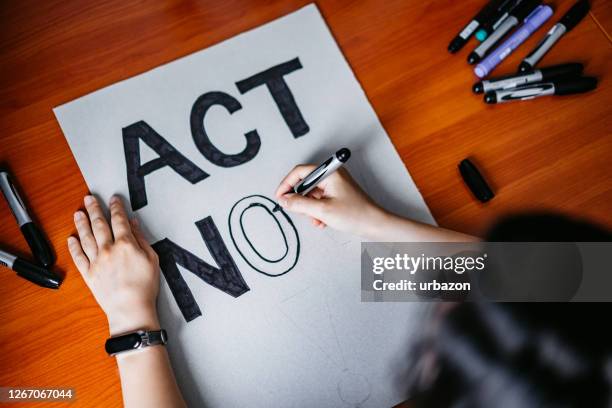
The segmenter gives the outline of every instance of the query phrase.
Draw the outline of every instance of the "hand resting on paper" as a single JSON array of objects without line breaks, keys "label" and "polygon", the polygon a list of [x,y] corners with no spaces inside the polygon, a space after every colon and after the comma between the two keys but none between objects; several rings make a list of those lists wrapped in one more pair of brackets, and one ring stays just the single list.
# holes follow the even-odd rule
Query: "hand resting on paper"
[{"label": "hand resting on paper", "polygon": [[310,217],[316,227],[323,228],[327,226],[372,240],[385,241],[460,242],[478,240],[475,237],[442,228],[432,226],[398,216],[387,211],[375,204],[357,184],[343,167],[323,180],[311,192],[304,196],[287,192],[315,169],[316,165],[298,165],[284,178],[278,187],[275,194],[280,206],[289,211]]},{"label": "hand resting on paper", "polygon": [[[111,336],[142,330],[160,330],[156,307],[156,300],[159,289],[159,264],[157,255],[143,236],[135,220],[129,220],[121,200],[115,196],[110,201],[111,222],[109,226],[100,205],[93,196],[86,196],[84,202],[87,212],[77,211],[74,215],[74,221],[79,238],[68,237],[68,247],[73,260],[84,280],[107,317]],[[118,354],[117,358],[122,386],[124,405],[128,407],[154,406],[165,407],[185,407],[184,402],[174,378],[165,347],[154,346]]]},{"label": "hand resting on paper", "polygon": [[157,255],[142,235],[135,220],[129,220],[123,205],[118,197],[113,197],[110,202],[111,224],[106,221],[100,205],[93,196],[86,196],[84,201],[88,216],[82,211],[77,211],[73,216],[79,239],[68,237],[68,246],[74,262],[98,303],[107,316],[111,335],[121,334],[132,330],[145,328],[153,330],[160,329],[155,304],[159,288],[159,266]]}]

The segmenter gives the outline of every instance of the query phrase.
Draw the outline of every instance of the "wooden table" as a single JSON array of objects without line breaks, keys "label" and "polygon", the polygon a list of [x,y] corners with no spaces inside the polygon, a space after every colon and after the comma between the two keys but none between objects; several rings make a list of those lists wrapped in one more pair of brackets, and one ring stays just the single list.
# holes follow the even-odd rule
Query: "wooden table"
[{"label": "wooden table", "polygon": [[[474,77],[465,60],[473,41],[454,57],[446,52],[448,42],[477,10],[484,0],[389,0],[319,1],[319,8],[440,225],[479,235],[497,217],[511,211],[534,209],[554,210],[589,219],[612,228],[612,42],[612,2],[595,0],[592,13],[551,51],[542,65],[578,61],[586,64],[586,73],[602,78],[598,90],[589,94],[491,106],[470,92]],[[204,48],[304,6],[303,0],[265,1],[229,0],[218,1],[58,0],[6,0],[0,8],[0,161],[9,164],[31,209],[50,238],[58,257],[57,269],[67,276],[59,292],[44,290],[19,279],[6,269],[0,270],[0,386],[64,386],[76,389],[77,406],[114,407],[122,405],[115,361],[105,355],[102,345],[107,335],[106,320],[70,260],[64,241],[73,232],[72,215],[88,190],[51,109],[90,92]],[[497,197],[485,206],[474,200],[458,176],[456,165],[467,156],[474,158],[497,191]],[[0,247],[28,256],[27,247],[5,204],[0,202]],[[542,29],[494,73],[501,74],[513,72],[519,61],[544,33]],[[545,28],[552,26],[571,5],[573,1],[555,1],[556,12]]]}]

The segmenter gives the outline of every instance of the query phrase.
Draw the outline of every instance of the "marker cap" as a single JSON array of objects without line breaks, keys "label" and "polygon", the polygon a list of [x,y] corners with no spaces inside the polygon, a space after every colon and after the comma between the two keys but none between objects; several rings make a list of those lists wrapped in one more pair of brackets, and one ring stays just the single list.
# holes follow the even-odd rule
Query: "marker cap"
[{"label": "marker cap", "polygon": [[40,264],[45,267],[49,267],[53,265],[55,260],[55,257],[42,231],[32,221],[21,226],[20,228],[33,255]]},{"label": "marker cap", "polygon": [[597,87],[598,80],[593,77],[581,77],[579,78],[574,78],[565,80],[553,81],[556,95],[567,95],[587,92],[593,90]]},{"label": "marker cap", "polygon": [[495,195],[481,174],[473,163],[469,159],[465,159],[459,163],[459,170],[462,177],[466,184],[478,200],[484,203],[492,199]]},{"label": "marker cap", "polygon": [[590,9],[590,5],[588,0],[580,0],[565,14],[559,22],[564,25],[567,31],[573,29],[588,13]]},{"label": "marker cap", "polygon": [[537,7],[542,4],[542,0],[525,0],[515,7],[515,9],[510,13],[513,15],[519,20],[523,20]]},{"label": "marker cap", "polygon": [[543,80],[548,80],[548,79],[564,77],[575,76],[580,76],[582,73],[584,68],[583,64],[579,63],[568,63],[564,64],[557,65],[541,68],[540,70],[542,74]]},{"label": "marker cap", "polygon": [[61,278],[54,273],[48,270],[21,259],[17,258],[13,264],[13,268],[17,273],[17,275],[30,281],[40,286],[52,289],[58,289],[61,283]]}]

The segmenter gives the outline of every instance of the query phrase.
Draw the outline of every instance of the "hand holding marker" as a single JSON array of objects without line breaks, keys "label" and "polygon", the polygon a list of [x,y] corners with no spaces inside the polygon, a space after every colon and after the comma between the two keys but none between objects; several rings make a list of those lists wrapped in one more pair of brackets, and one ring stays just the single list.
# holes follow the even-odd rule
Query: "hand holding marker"
[{"label": "hand holding marker", "polygon": [[474,70],[475,74],[481,78],[485,77],[527,39],[534,32],[552,16],[553,12],[552,8],[547,5],[540,5],[527,16],[523,25],[509,38],[500,46],[483,60]]},{"label": "hand holding marker", "polygon": [[580,0],[565,14],[557,24],[555,24],[533,51],[523,60],[519,67],[519,72],[525,72],[530,71],[563,35],[567,32],[571,30],[588,14],[590,7],[588,0]]},{"label": "hand holding marker", "polygon": [[[293,193],[302,195],[306,195],[313,189],[323,180],[338,169],[347,162],[351,155],[350,149],[343,148],[339,150],[331,157],[325,161],[305,177],[301,182],[294,186],[292,190],[285,193]],[[277,204],[272,211],[277,212],[281,207]]]}]

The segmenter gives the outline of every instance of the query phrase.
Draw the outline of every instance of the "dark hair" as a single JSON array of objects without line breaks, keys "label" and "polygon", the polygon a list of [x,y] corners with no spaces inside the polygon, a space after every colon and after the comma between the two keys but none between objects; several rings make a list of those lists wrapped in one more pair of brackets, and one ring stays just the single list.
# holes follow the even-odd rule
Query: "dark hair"
[{"label": "dark hair", "polygon": [[[437,311],[445,309],[444,316],[434,321],[430,331],[415,347],[409,387],[417,408],[511,408],[517,407],[526,408],[608,408],[612,406],[612,337],[610,328],[610,308],[608,304],[578,303],[463,303],[456,306],[441,304]],[[487,241],[610,241],[612,236],[608,231],[588,223],[557,215],[532,214],[504,218],[489,231]]]},{"label": "dark hair", "polygon": [[545,213],[531,213],[511,215],[504,217],[495,224],[488,232],[486,236],[486,241],[513,242],[599,242],[612,241],[612,233],[603,228],[583,220],[570,218],[564,215]]},{"label": "dark hair", "polygon": [[[419,355],[415,367],[417,377],[412,385],[416,407],[481,408],[539,407],[556,408],[606,408],[610,406],[612,359],[611,349],[612,339],[607,328],[609,317],[608,308],[590,307],[586,304],[485,304],[465,303],[451,310],[442,321],[437,333],[422,342],[416,351]],[[429,357],[430,367],[423,366]]]}]

